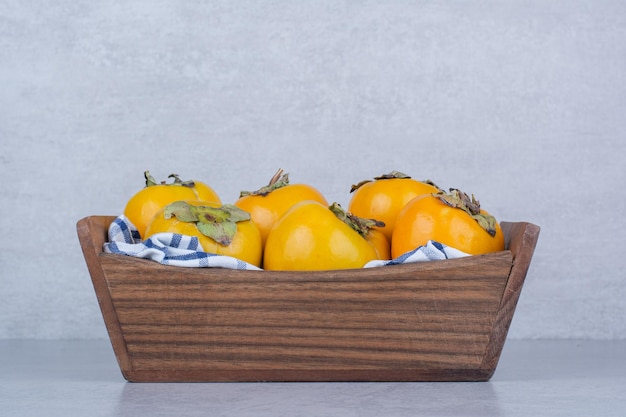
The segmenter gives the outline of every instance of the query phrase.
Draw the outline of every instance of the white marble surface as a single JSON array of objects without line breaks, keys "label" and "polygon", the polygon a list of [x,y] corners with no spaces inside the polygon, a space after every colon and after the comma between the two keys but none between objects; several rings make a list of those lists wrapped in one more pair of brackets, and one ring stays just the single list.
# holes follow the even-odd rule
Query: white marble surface
[{"label": "white marble surface", "polygon": [[624,416],[626,408],[626,341],[599,341],[561,340],[557,341],[507,340],[495,376],[488,382],[462,383],[217,383],[169,384],[128,383],[122,378],[108,340],[0,340],[0,409],[4,417],[134,416],[239,416],[369,416],[376,417],[407,416],[569,416]]}]

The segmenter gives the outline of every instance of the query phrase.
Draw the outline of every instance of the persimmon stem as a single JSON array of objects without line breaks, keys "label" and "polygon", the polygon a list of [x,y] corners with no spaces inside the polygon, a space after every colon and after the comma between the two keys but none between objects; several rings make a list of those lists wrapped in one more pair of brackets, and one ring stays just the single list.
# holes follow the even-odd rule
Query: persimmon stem
[{"label": "persimmon stem", "polygon": [[[391,179],[411,179],[412,177],[402,172],[394,170],[389,173],[378,176],[373,178],[374,181],[384,180]],[[362,186],[373,181],[371,180],[364,180],[360,182],[351,186],[350,193],[352,193],[358,189]],[[432,181],[428,179],[421,182],[434,186],[437,190],[442,190]]]},{"label": "persimmon stem", "polygon": [[255,191],[240,191],[240,198],[245,196],[256,195],[265,196],[277,189],[285,186],[289,185],[289,180],[288,173],[284,173],[283,169],[279,169],[274,175],[271,179],[268,184]]},{"label": "persimmon stem", "polygon": [[178,174],[171,174],[166,178],[173,178],[173,182],[168,184],[166,180],[164,180],[157,182],[154,177],[150,174],[148,170],[144,171],[145,185],[147,187],[158,185],[167,185],[184,186],[189,188],[193,188],[195,186],[195,182],[193,180],[183,181],[180,178]]},{"label": "persimmon stem", "polygon": [[158,184],[154,178],[154,176],[153,178],[147,169],[145,172],[144,170],[145,186],[147,187],[151,186],[158,185]]},{"label": "persimmon stem", "polygon": [[329,208],[335,215],[339,219],[344,222],[363,237],[365,237],[373,227],[384,227],[386,223],[373,219],[368,219],[356,216],[350,212],[346,212],[336,201],[329,206]]},{"label": "persimmon stem", "polygon": [[375,180],[385,179],[402,178],[411,178],[410,176],[402,172],[395,170],[394,170],[390,172],[391,173],[380,175],[382,176],[374,177]]},{"label": "persimmon stem", "polygon": [[493,237],[496,233],[496,220],[494,216],[487,214],[481,212],[480,203],[473,195],[470,197],[465,193],[457,189],[450,188],[450,193],[441,192],[433,195],[445,204],[451,207],[459,209],[464,211],[474,219],[487,233]]},{"label": "persimmon stem", "polygon": [[268,184],[270,186],[274,185],[280,178],[284,172],[282,168],[279,168],[278,170],[271,179]]}]

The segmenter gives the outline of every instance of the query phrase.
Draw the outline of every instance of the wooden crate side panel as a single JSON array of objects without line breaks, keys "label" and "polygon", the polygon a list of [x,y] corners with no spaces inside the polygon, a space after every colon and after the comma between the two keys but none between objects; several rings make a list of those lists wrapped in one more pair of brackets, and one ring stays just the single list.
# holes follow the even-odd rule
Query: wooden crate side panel
[{"label": "wooden crate side panel", "polygon": [[237,370],[241,369],[328,370],[345,369],[428,369],[477,368],[480,364],[510,267],[510,254],[504,252],[496,263],[489,260],[490,268],[477,267],[475,272],[460,265],[457,277],[431,278],[429,270],[394,279],[386,276],[370,277],[364,280],[336,277],[331,280],[299,280],[285,275],[275,279],[259,279],[257,273],[249,274],[249,279],[231,279],[223,274],[185,274],[184,278],[177,276],[178,268],[159,268],[147,278],[140,272],[121,268],[117,259],[102,257],[103,265],[111,262],[107,278],[134,370],[189,369]]},{"label": "wooden crate side panel", "polygon": [[523,222],[514,223],[510,222],[502,222],[502,226],[506,240],[506,247],[514,256],[511,270],[494,323],[481,368],[490,372],[489,377],[495,372],[513,317],[538,239],[540,231],[540,227],[531,223]]},{"label": "wooden crate side panel", "polygon": [[108,227],[113,220],[114,216],[90,216],[77,221],[77,231],[78,237],[100,308],[111,343],[122,374],[127,380],[132,370],[132,365],[124,338],[111,297],[103,266],[100,261],[100,256],[107,238]]}]

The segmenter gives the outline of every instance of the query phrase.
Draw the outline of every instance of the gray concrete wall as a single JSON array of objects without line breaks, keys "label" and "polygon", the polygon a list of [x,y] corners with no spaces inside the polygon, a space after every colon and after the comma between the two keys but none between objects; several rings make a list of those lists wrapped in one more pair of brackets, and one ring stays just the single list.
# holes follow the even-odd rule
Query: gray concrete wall
[{"label": "gray concrete wall", "polygon": [[235,200],[240,190],[258,187],[282,166],[293,181],[314,184],[331,200],[347,205],[351,183],[396,169],[474,194],[500,220],[535,222],[543,229],[509,336],[513,338],[578,338],[617,339],[626,337],[626,305],[624,244],[626,201],[624,160],[626,121],[626,3],[618,1],[306,1],[59,1],[0,0],[0,173],[0,338],[78,338],[107,337],[75,233],[75,221],[90,214],[120,214],[127,199],[142,186],[142,172],[148,168],[159,179],[173,172],[210,183],[227,203]]}]

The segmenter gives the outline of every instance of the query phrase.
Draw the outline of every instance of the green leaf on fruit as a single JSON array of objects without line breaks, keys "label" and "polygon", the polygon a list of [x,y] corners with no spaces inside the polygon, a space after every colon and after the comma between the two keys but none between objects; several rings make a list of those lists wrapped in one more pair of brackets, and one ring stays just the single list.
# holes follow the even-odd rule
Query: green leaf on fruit
[{"label": "green leaf on fruit", "polygon": [[230,222],[198,222],[196,225],[199,231],[206,236],[207,236],[214,240],[219,244],[223,246],[227,246],[231,244],[234,237],[237,231],[236,223]]},{"label": "green leaf on fruit", "polygon": [[195,207],[184,201],[177,201],[170,204],[164,208],[164,217],[169,220],[172,216],[176,217],[179,221],[186,222],[195,222],[199,221],[198,215],[196,214]]},{"label": "green leaf on fruit", "polygon": [[182,222],[194,223],[199,231],[204,235],[212,239],[222,246],[227,246],[231,244],[233,239],[237,232],[237,222],[250,220],[250,214],[234,205],[226,204],[220,207],[216,207],[190,204],[184,201],[177,201],[165,207],[164,215],[167,220],[173,216]]}]

